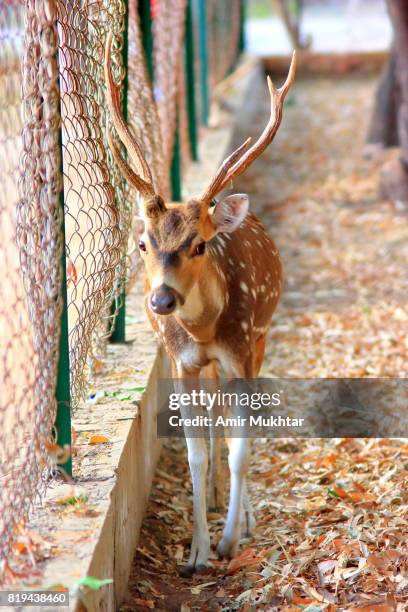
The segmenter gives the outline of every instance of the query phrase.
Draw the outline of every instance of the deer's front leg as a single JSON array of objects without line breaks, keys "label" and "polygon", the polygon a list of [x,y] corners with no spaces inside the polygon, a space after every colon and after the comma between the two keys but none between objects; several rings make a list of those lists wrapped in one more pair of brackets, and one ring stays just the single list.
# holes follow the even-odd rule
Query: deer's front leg
[{"label": "deer's front leg", "polygon": [[245,492],[245,479],[249,464],[250,449],[249,440],[246,438],[229,438],[227,442],[229,449],[230,487],[230,497],[227,517],[222,538],[218,544],[217,549],[218,554],[222,557],[233,557],[237,552],[241,535],[241,524],[243,504],[243,500]]},{"label": "deer's front leg", "polygon": [[[181,572],[182,575],[187,576],[207,567],[210,544],[210,539],[207,521],[206,504],[206,485],[208,462],[207,445],[204,437],[188,437],[193,433],[197,434],[197,427],[192,432],[190,427],[184,427],[188,453],[188,459],[192,481],[193,493],[193,515],[194,519],[192,544],[188,562]],[[175,380],[175,387],[178,393],[190,393],[194,389],[198,389],[198,373],[193,375],[182,371],[177,373],[181,378]],[[187,407],[181,407],[181,415],[183,419],[192,418],[191,410]]]}]

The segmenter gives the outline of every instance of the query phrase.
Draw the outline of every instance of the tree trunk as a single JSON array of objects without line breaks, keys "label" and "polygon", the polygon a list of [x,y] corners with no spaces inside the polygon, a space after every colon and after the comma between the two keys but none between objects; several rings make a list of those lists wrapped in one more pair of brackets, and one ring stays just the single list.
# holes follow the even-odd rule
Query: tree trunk
[{"label": "tree trunk", "polygon": [[394,30],[396,75],[397,84],[400,90],[400,101],[397,112],[397,120],[398,138],[402,151],[402,157],[408,165],[408,3],[404,0],[388,0],[388,8]]},{"label": "tree trunk", "polygon": [[291,43],[295,49],[306,49],[310,47],[311,43],[310,37],[304,38],[301,33],[301,23],[303,7],[303,0],[296,0],[294,15],[291,11],[287,0],[273,0],[273,2],[275,9],[283,21],[287,30]]},{"label": "tree trunk", "polygon": [[[408,204],[408,2],[404,0],[386,0],[394,32],[394,70],[390,64],[388,79],[391,84],[393,80],[393,72],[396,85],[390,88],[397,92],[395,108],[391,107],[393,95],[384,94],[385,99],[388,99],[388,107],[395,119],[397,139],[389,138],[392,131],[392,120],[384,115],[385,123],[383,134],[385,145],[388,139],[397,141],[401,149],[401,155],[399,160],[393,160],[384,165],[381,173],[380,186],[381,194],[387,198]],[[381,97],[379,92],[378,99]]]},{"label": "tree trunk", "polygon": [[394,47],[392,47],[388,61],[383,71],[377,91],[375,106],[371,120],[368,133],[367,142],[371,144],[379,144],[385,147],[398,146],[399,143],[397,125],[398,99],[398,89],[396,79],[396,60]]}]

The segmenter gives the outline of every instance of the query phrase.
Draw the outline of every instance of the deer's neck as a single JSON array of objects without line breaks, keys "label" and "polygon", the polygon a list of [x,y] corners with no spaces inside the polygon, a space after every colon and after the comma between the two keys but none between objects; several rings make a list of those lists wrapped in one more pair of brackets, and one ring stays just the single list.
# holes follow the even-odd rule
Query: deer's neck
[{"label": "deer's neck", "polygon": [[209,254],[206,260],[206,264],[200,276],[189,293],[183,306],[179,308],[175,316],[178,322],[197,342],[204,343],[209,342],[214,338],[217,322],[227,303],[228,295],[225,277],[214,259]]}]

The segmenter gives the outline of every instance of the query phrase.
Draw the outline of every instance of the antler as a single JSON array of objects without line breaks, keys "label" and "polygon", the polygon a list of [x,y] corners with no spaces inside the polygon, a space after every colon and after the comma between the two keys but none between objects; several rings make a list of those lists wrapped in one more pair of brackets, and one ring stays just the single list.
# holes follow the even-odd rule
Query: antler
[{"label": "antler", "polygon": [[202,196],[202,200],[209,202],[231,182],[236,177],[243,173],[251,164],[256,158],[260,156],[273,139],[281,123],[283,104],[288,91],[293,83],[296,70],[296,51],[294,51],[292,57],[291,63],[286,81],[281,88],[276,89],[268,75],[267,81],[271,99],[271,112],[269,122],[260,137],[249,149],[245,151],[251,139],[249,138],[228,157],[224,161],[210,185]]},{"label": "antler", "polygon": [[105,76],[107,105],[112,119],[113,124],[121,141],[125,147],[131,160],[136,166],[137,172],[135,172],[121,155],[119,149],[115,143],[108,129],[108,142],[114,158],[119,168],[126,179],[139,191],[144,195],[150,197],[155,195],[155,191],[151,172],[149,167],[145,160],[140,147],[123,118],[120,101],[119,89],[113,79],[111,64],[111,56],[112,32],[109,32],[106,39],[104,70]]}]

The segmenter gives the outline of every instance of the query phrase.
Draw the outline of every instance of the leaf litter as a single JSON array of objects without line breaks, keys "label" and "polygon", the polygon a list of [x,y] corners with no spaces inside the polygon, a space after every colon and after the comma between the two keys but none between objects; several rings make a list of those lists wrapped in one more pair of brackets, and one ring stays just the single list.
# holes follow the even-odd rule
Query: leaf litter
[{"label": "leaf litter", "polygon": [[[179,576],[180,568],[187,560],[192,533],[192,491],[183,441],[166,442],[156,474],[140,540],[144,544],[135,556],[127,599],[121,608],[122,612],[152,608],[159,610],[245,610],[319,611],[400,612],[408,607],[408,495],[407,491],[408,441],[403,439],[254,439],[249,485],[257,522],[253,540],[243,540],[237,558],[220,562],[212,550],[208,571],[188,579]],[[251,194],[252,206],[273,234],[281,252],[286,276],[284,296],[272,323],[262,375],[288,377],[407,377],[408,227],[406,211],[378,198],[378,174],[382,162],[394,152],[366,160],[362,155],[376,79],[359,75],[333,79],[323,78],[298,79],[277,140],[233,187]],[[267,115],[267,95],[259,94],[262,103],[240,128],[236,141],[260,133]],[[209,513],[211,538],[216,544],[222,533],[223,514]]]}]

